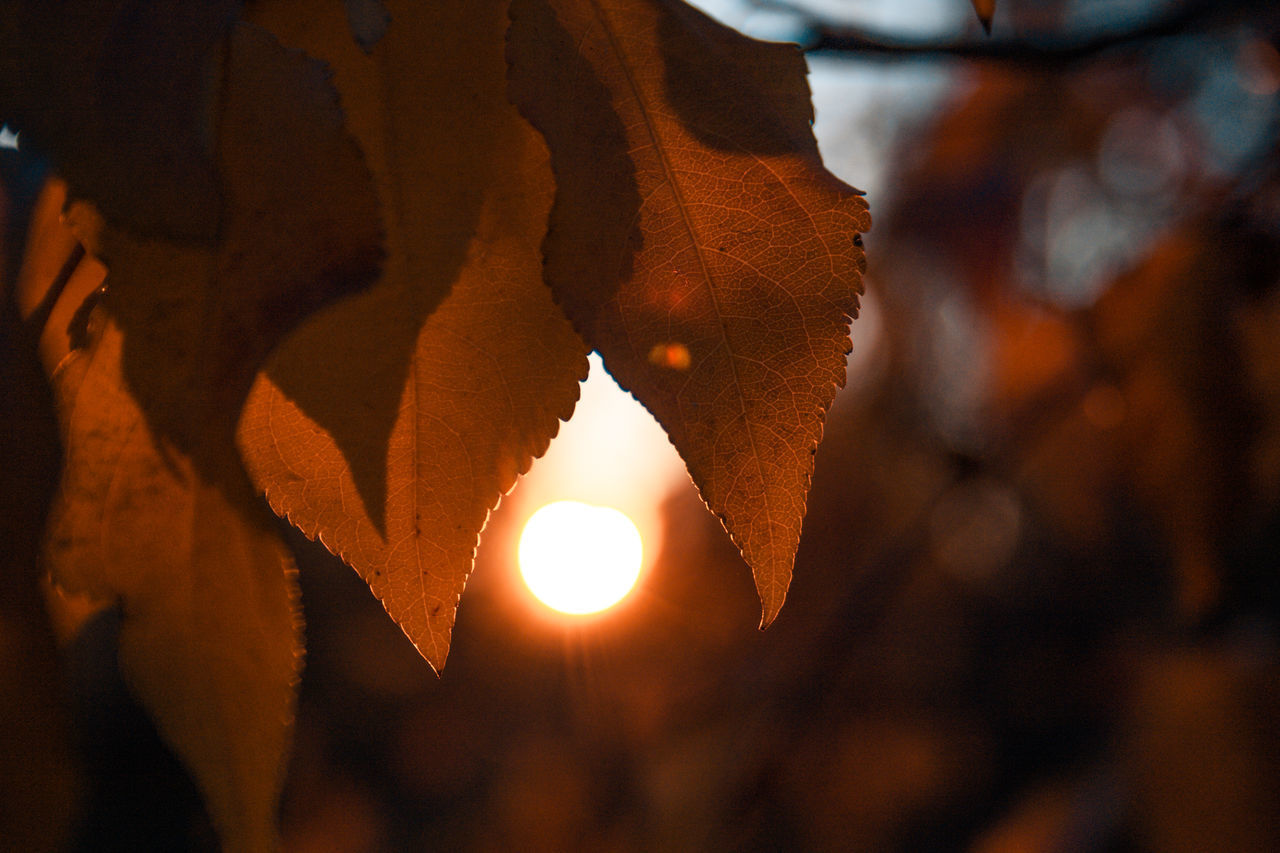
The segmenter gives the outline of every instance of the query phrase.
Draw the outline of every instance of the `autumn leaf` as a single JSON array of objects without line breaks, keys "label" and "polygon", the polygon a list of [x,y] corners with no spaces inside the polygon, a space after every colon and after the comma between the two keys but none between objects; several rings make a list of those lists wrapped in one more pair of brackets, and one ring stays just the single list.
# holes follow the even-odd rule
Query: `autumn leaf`
[{"label": "autumn leaf", "polygon": [[110,221],[144,235],[212,241],[218,231],[219,197],[211,132],[216,104],[210,97],[217,77],[218,51],[240,4],[235,0],[8,0],[0,5],[0,118],[19,130],[30,145],[51,157],[74,197],[92,200]]},{"label": "autumn leaf", "polygon": [[62,213],[67,201],[66,184],[59,179],[47,179],[33,202],[29,217],[24,251],[18,257],[20,264],[14,284],[14,299],[19,315],[34,331],[38,331],[37,352],[46,376],[52,376],[75,347],[74,338],[81,333],[94,292],[102,285],[106,272],[99,261],[85,255],[84,248],[63,220]]},{"label": "autumn leaf", "polygon": [[991,30],[991,23],[995,12],[996,0],[971,0],[976,14],[984,29],[989,34]]},{"label": "autumn leaf", "polygon": [[[59,383],[62,403],[67,409],[68,470],[51,528],[50,562],[58,583],[74,592],[121,599],[125,615],[118,643],[122,671],[159,730],[193,770],[227,850],[263,850],[273,846],[275,804],[281,782],[301,650],[300,623],[291,559],[267,520],[250,511],[254,497],[247,484],[237,490],[209,483],[188,457],[161,448],[119,374],[124,336],[110,320],[94,341],[91,360],[78,383],[66,377]],[[236,459],[225,460],[228,478]]]},{"label": "autumn leaf", "polygon": [[119,600],[124,614],[120,639],[121,667],[160,730],[191,768],[228,850],[262,850],[274,847],[275,807],[289,735],[300,656],[300,621],[292,561],[242,469],[234,443],[235,418],[263,356],[300,316],[374,276],[381,253],[374,189],[319,64],[284,50],[260,29],[240,24],[226,45],[217,134],[225,208],[222,237],[216,247],[140,238],[78,202],[67,213],[72,228],[109,269],[106,294],[92,315],[88,347],[67,359],[55,378],[66,448],[63,479],[49,525],[47,559],[57,582],[72,592]]},{"label": "autumn leaf", "polygon": [[[1115,380],[1116,473],[1161,530],[1176,573],[1178,604],[1188,619],[1200,618],[1219,604],[1228,571],[1220,543],[1228,539],[1232,518],[1246,517],[1250,491],[1238,485],[1249,482],[1250,452],[1262,427],[1261,411],[1247,381],[1248,366],[1242,361],[1233,312],[1239,308],[1221,295],[1249,277],[1249,253],[1215,222],[1189,222],[1170,232],[1139,263],[1115,279],[1090,310],[1098,357],[1108,377]],[[1098,401],[1085,398],[1089,413],[1101,421]]]},{"label": "autumn leaf", "polygon": [[504,1],[446,0],[388,3],[393,24],[367,57],[356,47],[337,6],[274,0],[253,5],[251,14],[287,42],[331,63],[351,127],[363,145],[382,192],[390,255],[383,278],[374,289],[314,317],[277,350],[249,397],[238,436],[246,465],[274,509],[353,566],[437,672],[445,663],[456,610],[487,515],[571,414],[586,367],[585,350],[541,282],[539,249],[553,190],[545,147],[504,98]]},{"label": "autumn leaf", "polygon": [[803,58],[796,47],[758,42],[739,35],[682,3],[653,0],[514,0],[509,41],[510,92],[521,110],[549,141],[558,193],[545,246],[547,281],[587,344],[599,350],[610,373],[656,416],[685,460],[709,507],[720,517],[752,568],[763,605],[762,627],[773,621],[786,596],[824,415],[844,377],[849,318],[857,311],[864,259],[859,234],[871,225],[864,199],[824,169],[810,128],[812,116]]}]

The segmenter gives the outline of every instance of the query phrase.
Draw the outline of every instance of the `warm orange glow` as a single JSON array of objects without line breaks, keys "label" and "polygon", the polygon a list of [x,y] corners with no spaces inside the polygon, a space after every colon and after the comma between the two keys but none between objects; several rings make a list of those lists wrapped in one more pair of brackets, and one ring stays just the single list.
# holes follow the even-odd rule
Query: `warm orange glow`
[{"label": "warm orange glow", "polygon": [[[564,501],[574,501],[592,508],[611,507],[623,514],[639,530],[643,545],[639,572],[648,570],[663,549],[666,529],[662,505],[675,488],[692,488],[685,468],[666,435],[649,413],[607,375],[597,354],[590,355],[591,373],[581,388],[581,397],[571,420],[563,424],[559,435],[504,504],[522,527],[535,511]],[[510,543],[512,581],[519,570],[515,543]]]},{"label": "warm orange glow", "polygon": [[527,520],[519,542],[518,557],[522,576],[532,593],[547,606],[566,614],[587,614],[604,610],[620,601],[634,587],[642,565],[642,545],[640,533],[631,519],[616,509],[594,506],[574,501],[559,501],[542,507]]}]

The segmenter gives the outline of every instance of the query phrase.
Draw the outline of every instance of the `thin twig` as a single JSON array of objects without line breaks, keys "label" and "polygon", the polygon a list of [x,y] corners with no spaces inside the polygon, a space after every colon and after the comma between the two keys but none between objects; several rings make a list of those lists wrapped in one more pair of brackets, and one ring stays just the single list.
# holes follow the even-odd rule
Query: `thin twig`
[{"label": "thin twig", "polygon": [[903,38],[819,19],[783,0],[759,0],[759,5],[796,15],[804,34],[800,44],[807,52],[835,54],[857,58],[891,60],[914,59],[955,59],[998,62],[1036,67],[1065,67],[1090,59],[1113,49],[1142,44],[1166,37],[1201,32],[1244,20],[1248,15],[1256,25],[1275,27],[1276,11],[1273,0],[1237,0],[1233,2],[1215,2],[1211,0],[1190,0],[1138,24],[1122,30],[1077,34],[1037,35],[963,40],[959,41]]}]

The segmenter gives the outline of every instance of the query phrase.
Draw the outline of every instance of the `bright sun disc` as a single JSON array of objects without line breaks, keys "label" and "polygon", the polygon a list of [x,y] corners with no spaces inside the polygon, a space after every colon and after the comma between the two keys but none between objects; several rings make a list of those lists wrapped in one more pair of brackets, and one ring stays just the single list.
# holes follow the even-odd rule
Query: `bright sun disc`
[{"label": "bright sun disc", "polygon": [[640,533],[631,519],[616,509],[592,506],[574,501],[560,501],[543,506],[529,518],[520,537],[518,555],[521,574],[532,593],[547,606],[566,614],[586,614],[601,611],[618,602],[631,590],[639,576],[642,562],[642,546]]}]

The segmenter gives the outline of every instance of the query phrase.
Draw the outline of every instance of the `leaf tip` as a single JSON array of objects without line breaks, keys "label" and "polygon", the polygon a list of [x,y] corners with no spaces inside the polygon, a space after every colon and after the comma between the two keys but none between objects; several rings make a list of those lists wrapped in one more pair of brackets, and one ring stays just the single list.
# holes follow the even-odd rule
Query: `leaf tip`
[{"label": "leaf tip", "polygon": [[448,655],[448,645],[441,647],[438,643],[433,643],[430,649],[419,647],[419,652],[429,665],[433,673],[437,678],[441,679]]},{"label": "leaf tip", "polygon": [[391,17],[381,0],[346,0],[346,12],[352,36],[365,54],[369,55],[385,35],[391,23]]},{"label": "leaf tip", "polygon": [[976,14],[986,34],[990,35],[992,22],[996,4],[996,0],[971,0]]},{"label": "leaf tip", "polygon": [[441,677],[450,651],[452,629],[460,596],[455,598],[451,607],[441,603],[433,604],[427,611],[427,628],[425,642],[420,644],[415,640],[415,645],[421,655],[427,662],[437,677]]},{"label": "leaf tip", "polygon": [[763,590],[760,591],[761,607],[761,617],[758,630],[763,631],[767,629],[773,624],[780,612],[786,597],[786,589],[782,590],[775,594],[767,593]]}]

